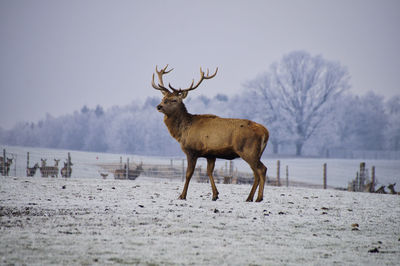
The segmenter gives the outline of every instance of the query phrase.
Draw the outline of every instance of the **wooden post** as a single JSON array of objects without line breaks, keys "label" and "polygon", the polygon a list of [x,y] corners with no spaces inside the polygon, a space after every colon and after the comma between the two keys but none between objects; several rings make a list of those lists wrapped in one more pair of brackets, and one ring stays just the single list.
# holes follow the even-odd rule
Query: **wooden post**
[{"label": "wooden post", "polygon": [[30,158],[30,154],[31,153],[27,152],[27,163],[26,176],[28,176],[28,171]]},{"label": "wooden post", "polygon": [[371,173],[371,191],[374,192],[375,190],[375,166],[372,166]]},{"label": "wooden post", "polygon": [[69,177],[71,177],[71,164],[70,166],[71,160],[70,153],[68,152],[67,167],[66,171],[66,175],[67,179]]},{"label": "wooden post", "polygon": [[277,181],[277,186],[280,186],[280,160],[277,160],[277,180],[276,183]]},{"label": "wooden post", "polygon": [[229,175],[228,176],[232,177],[233,175],[233,161],[229,161]]},{"label": "wooden post", "polygon": [[289,187],[289,169],[287,164],[286,167],[286,186]]},{"label": "wooden post", "polygon": [[365,162],[361,162],[360,165],[359,183],[358,186],[359,190],[357,191],[364,191],[365,182],[366,176]]},{"label": "wooden post", "polygon": [[355,183],[353,187],[354,187],[354,190],[352,190],[356,192],[359,191],[359,186],[358,188],[359,184],[359,173],[357,170],[356,176]]},{"label": "wooden post", "polygon": [[6,176],[6,151],[7,150],[3,149],[3,167],[2,165],[3,169],[3,174],[2,172],[3,176]]},{"label": "wooden post", "polygon": [[128,179],[129,169],[129,158],[127,158],[127,162],[126,166],[127,164],[126,171],[126,179]]},{"label": "wooden post", "polygon": [[328,164],[324,163],[323,168],[323,189],[327,189],[327,165]]}]

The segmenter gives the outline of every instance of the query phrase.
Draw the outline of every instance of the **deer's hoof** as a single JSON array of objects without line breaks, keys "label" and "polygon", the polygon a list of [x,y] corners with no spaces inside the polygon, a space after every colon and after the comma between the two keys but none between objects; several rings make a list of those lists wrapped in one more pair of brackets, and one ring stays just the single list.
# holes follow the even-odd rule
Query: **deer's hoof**
[{"label": "deer's hoof", "polygon": [[212,201],[216,201],[218,198],[218,196],[213,196],[212,199]]},{"label": "deer's hoof", "polygon": [[181,195],[177,198],[181,200],[186,200],[186,196]]},{"label": "deer's hoof", "polygon": [[257,197],[256,202],[260,202],[263,201],[263,198],[258,198]]},{"label": "deer's hoof", "polygon": [[252,198],[248,198],[247,197],[246,202],[252,202],[254,200]]}]

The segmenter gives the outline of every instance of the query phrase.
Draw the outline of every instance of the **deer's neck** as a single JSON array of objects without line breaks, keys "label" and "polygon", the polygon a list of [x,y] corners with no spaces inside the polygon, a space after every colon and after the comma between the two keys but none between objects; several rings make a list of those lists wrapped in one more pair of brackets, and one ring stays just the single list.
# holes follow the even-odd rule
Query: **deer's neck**
[{"label": "deer's neck", "polygon": [[164,121],[172,137],[174,137],[179,143],[182,139],[182,137],[185,131],[190,127],[192,120],[192,114],[188,113],[186,108],[184,104],[182,104],[181,108],[175,112],[164,117]]}]

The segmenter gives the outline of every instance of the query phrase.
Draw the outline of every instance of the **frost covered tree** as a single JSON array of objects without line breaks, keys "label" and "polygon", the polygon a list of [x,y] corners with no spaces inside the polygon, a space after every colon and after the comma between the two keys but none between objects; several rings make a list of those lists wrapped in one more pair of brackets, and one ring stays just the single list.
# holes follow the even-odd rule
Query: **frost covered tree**
[{"label": "frost covered tree", "polygon": [[273,91],[270,74],[265,73],[258,76],[254,79],[247,82],[244,85],[248,90],[243,93],[244,94],[241,98],[244,103],[239,106],[247,106],[247,112],[245,111],[248,115],[247,119],[253,119],[267,126],[267,127],[270,132],[270,136],[269,141],[272,145],[273,153],[277,154],[279,150],[279,146],[291,140],[290,128],[286,128],[286,123],[281,123],[282,119],[278,106],[279,100],[277,99],[278,95]]},{"label": "frost covered tree", "polygon": [[400,150],[400,95],[397,95],[388,100],[386,104],[386,108],[388,117],[388,122],[385,134],[385,136],[387,140],[387,147],[389,150],[393,150],[397,151]]},{"label": "frost covered tree", "polygon": [[387,116],[385,112],[383,97],[371,92],[370,92],[362,96],[356,96],[348,94],[342,96],[340,100],[341,105],[337,109],[335,113],[335,119],[331,121],[336,124],[336,131],[339,138],[337,144],[343,148],[348,148],[360,150],[380,150],[384,148],[385,138],[385,131],[387,124]]},{"label": "frost covered tree", "polygon": [[[336,62],[329,61],[319,56],[312,56],[308,53],[303,51],[296,51],[284,56],[278,63],[274,63],[271,67],[270,74],[266,74],[248,83],[247,87],[257,90],[263,98],[266,115],[271,124],[277,123],[278,133],[285,132],[282,136],[291,136],[291,140],[296,144],[296,155],[301,155],[304,144],[316,131],[327,116],[327,114],[333,110],[334,103],[334,99],[349,87],[349,75],[347,69]],[[273,131],[270,136],[274,135]],[[272,126],[267,124],[269,128]]]}]

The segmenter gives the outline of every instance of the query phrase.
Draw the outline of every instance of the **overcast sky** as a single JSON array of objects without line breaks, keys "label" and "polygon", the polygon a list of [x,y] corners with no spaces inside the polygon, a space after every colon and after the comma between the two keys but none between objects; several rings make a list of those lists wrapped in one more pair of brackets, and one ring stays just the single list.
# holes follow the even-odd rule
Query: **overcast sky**
[{"label": "overcast sky", "polygon": [[304,50],[314,55],[321,55],[326,59],[339,62],[348,68],[351,77],[352,93],[363,94],[371,90],[387,97],[400,93],[400,0],[290,1],[205,1],[152,1],[112,1],[0,0],[0,127],[9,128],[19,121],[37,121],[49,113],[56,116],[79,110],[84,104],[93,109],[98,103],[106,109],[114,105],[126,105],[136,99],[142,100],[149,96],[161,96],[160,92],[153,89],[150,84],[155,65],[163,66],[167,63],[176,69],[165,78],[176,87],[187,87],[193,78],[198,79],[200,66],[214,70],[218,65],[219,71],[216,77],[203,83],[192,95],[204,94],[210,96],[220,93],[231,95],[240,91],[244,82],[268,70],[271,64],[281,59],[283,55],[295,50]]}]

